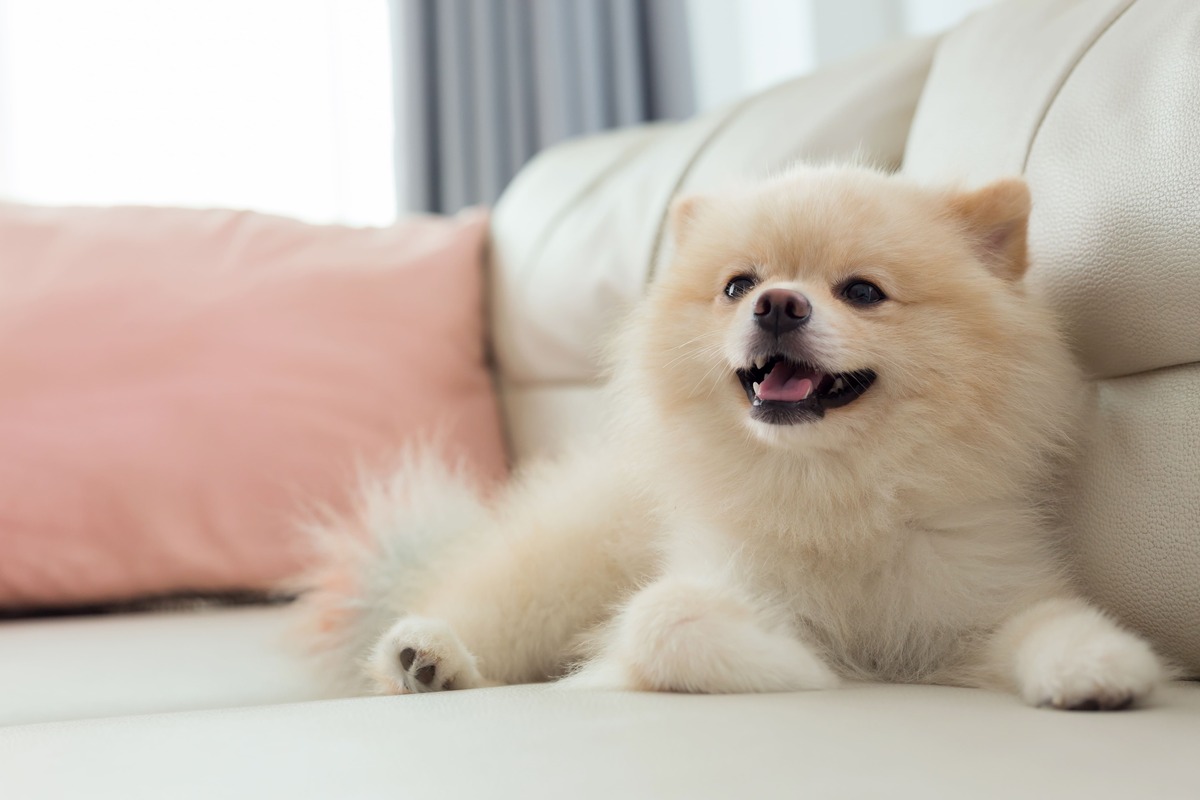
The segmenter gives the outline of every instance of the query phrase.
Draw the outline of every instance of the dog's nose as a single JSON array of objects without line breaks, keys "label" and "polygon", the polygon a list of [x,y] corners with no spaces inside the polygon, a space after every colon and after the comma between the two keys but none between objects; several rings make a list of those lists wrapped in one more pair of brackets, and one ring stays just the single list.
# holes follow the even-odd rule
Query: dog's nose
[{"label": "dog's nose", "polygon": [[760,328],[777,336],[795,330],[808,321],[811,314],[811,305],[804,295],[791,290],[777,288],[765,291],[756,300],[754,309],[755,319]]}]

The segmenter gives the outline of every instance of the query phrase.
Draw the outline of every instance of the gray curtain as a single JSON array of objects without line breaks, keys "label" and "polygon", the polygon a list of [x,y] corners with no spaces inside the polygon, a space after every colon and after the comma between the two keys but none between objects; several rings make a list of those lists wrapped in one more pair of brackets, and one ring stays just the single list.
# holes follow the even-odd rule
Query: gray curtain
[{"label": "gray curtain", "polygon": [[651,120],[684,118],[693,112],[693,85],[684,0],[391,0],[396,81],[398,198],[407,210],[453,212],[468,205],[494,202],[513,175],[538,150],[570,137]]}]

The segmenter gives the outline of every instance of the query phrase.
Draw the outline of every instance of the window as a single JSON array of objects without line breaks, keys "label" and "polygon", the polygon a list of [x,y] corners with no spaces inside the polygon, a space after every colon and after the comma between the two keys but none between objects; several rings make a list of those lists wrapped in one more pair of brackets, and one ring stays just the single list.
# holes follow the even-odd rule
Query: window
[{"label": "window", "polygon": [[385,0],[0,0],[0,198],[44,204],[151,204],[236,207],[286,214],[317,222],[388,224],[396,215],[389,17]]}]

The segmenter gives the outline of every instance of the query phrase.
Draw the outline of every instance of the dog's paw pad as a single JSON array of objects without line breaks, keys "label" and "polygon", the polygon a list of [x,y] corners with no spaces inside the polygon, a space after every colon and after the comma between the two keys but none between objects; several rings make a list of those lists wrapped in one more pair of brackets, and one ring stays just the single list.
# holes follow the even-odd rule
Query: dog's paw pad
[{"label": "dog's paw pad", "polygon": [[478,686],[483,684],[473,657],[450,628],[440,621],[409,617],[402,619],[380,638],[368,662],[368,672],[378,690],[387,694],[420,693]]},{"label": "dog's paw pad", "polygon": [[407,691],[437,691],[451,688],[446,681],[438,681],[439,664],[445,657],[434,649],[418,649],[411,647],[401,647],[398,657],[400,681]]},{"label": "dog's paw pad", "polygon": [[432,686],[436,675],[436,664],[428,664],[412,673],[415,679],[424,686]]},{"label": "dog's paw pad", "polygon": [[1100,690],[1096,689],[1093,694],[1085,692],[1083,696],[1070,696],[1062,693],[1051,696],[1047,696],[1038,704],[1042,707],[1071,711],[1118,711],[1130,708],[1138,698],[1142,696],[1143,692],[1126,689],[1118,689]]},{"label": "dog's paw pad", "polygon": [[1068,706],[1064,710],[1079,711],[1123,710],[1132,706],[1135,696],[1131,693],[1124,695],[1118,695],[1105,698],[1091,697]]},{"label": "dog's paw pad", "polygon": [[416,652],[412,647],[407,647],[402,649],[399,656],[399,660],[401,664],[401,668],[406,671],[410,669],[415,660]]}]

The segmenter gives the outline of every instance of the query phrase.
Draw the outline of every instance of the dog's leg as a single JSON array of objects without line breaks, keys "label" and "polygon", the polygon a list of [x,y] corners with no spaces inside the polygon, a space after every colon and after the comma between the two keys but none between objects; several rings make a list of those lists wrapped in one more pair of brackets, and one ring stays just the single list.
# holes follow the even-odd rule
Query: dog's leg
[{"label": "dog's leg", "polygon": [[368,661],[367,670],[379,690],[386,693],[418,692],[543,681],[563,674],[581,633],[601,622],[646,574],[653,561],[644,532],[652,526],[646,510],[621,482],[602,475],[566,471],[531,484],[499,513],[495,529],[473,539],[473,545],[441,563],[428,588],[404,606],[409,610],[380,638]]},{"label": "dog's leg", "polygon": [[726,586],[667,577],[637,593],[612,624],[604,650],[569,681],[581,686],[710,693],[766,692],[834,688],[839,679],[817,654],[782,626],[770,624],[767,613]]},{"label": "dog's leg", "polygon": [[1053,599],[1038,603],[1005,622],[987,645],[985,672],[996,676],[1000,683],[1016,690],[1025,701],[1032,705],[1074,710],[1114,710],[1126,708],[1146,697],[1157,683],[1164,679],[1164,668],[1147,643],[1119,627],[1103,613],[1081,601],[1073,599]]}]

